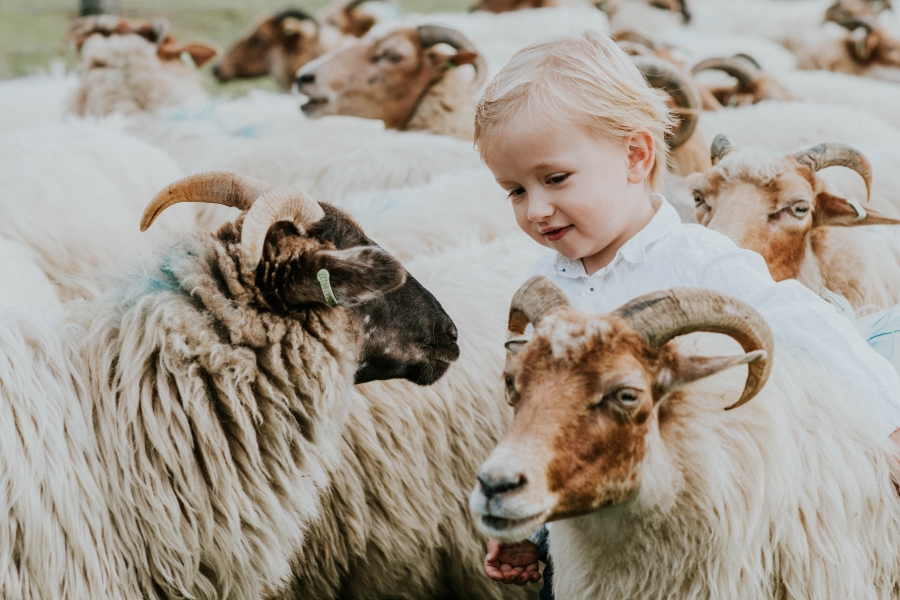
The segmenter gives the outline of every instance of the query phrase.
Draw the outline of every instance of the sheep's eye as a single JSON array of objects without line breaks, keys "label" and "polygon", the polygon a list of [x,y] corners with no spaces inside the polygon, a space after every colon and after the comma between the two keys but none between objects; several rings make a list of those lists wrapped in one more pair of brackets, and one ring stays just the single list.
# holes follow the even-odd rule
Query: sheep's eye
[{"label": "sheep's eye", "polygon": [[709,208],[705,200],[702,195],[695,191],[693,197],[695,204],[695,209],[704,209]]},{"label": "sheep's eye", "polygon": [[504,379],[505,383],[506,393],[507,402],[512,405],[514,404],[514,401],[517,395],[514,377],[511,375],[506,375]]},{"label": "sheep's eye", "polygon": [[388,62],[392,64],[396,64],[402,61],[403,58],[401,54],[388,50],[382,53],[378,58],[378,60],[383,60]]},{"label": "sheep's eye", "polygon": [[809,212],[809,205],[805,202],[799,202],[792,205],[789,209],[792,215],[799,219],[804,218]]},{"label": "sheep's eye", "polygon": [[104,61],[97,59],[93,59],[90,64],[90,68],[106,68],[108,64]]},{"label": "sheep's eye", "polygon": [[629,388],[625,388],[617,391],[615,395],[616,400],[623,406],[629,408],[635,406],[639,402],[640,396],[636,390]]}]

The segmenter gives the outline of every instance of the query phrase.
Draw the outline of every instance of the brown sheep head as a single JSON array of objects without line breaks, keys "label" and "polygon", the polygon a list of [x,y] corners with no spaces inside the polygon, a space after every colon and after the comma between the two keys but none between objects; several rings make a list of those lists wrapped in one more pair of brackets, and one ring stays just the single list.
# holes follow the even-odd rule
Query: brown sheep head
[{"label": "brown sheep head", "polygon": [[[301,69],[297,77],[298,90],[310,99],[300,108],[309,117],[315,118],[330,115],[346,115],[382,120],[388,129],[403,129],[413,116],[421,100],[430,88],[443,77],[448,70],[464,64],[472,64],[476,70],[476,76],[471,86],[473,92],[480,88],[486,76],[485,62],[467,39],[456,31],[445,27],[425,25],[415,28],[396,29],[385,34],[370,35]],[[439,47],[449,45],[454,51],[449,53]]]},{"label": "brown sheep head", "polygon": [[[548,521],[582,515],[629,500],[639,489],[648,436],[659,428],[658,408],[666,403],[667,396],[685,385],[740,364],[750,364],[743,394],[731,409],[751,400],[763,387],[771,369],[774,347],[772,334],[762,317],[746,304],[716,291],[687,288],[678,288],[652,293],[634,300],[611,314],[584,314],[573,309],[560,289],[540,275],[525,283],[511,302],[507,364],[504,374],[508,399],[516,414],[509,431],[481,468],[469,503],[484,533],[504,541],[519,541]],[[725,333],[741,344],[746,354],[720,357],[691,356],[680,353],[670,341],[677,336],[699,331]],[[521,337],[529,321],[535,325],[531,340]]]},{"label": "brown sheep head", "polygon": [[726,136],[718,135],[712,143],[713,168],[687,177],[686,184],[693,194],[698,222],[731,238],[737,245],[757,252],[765,259],[773,278],[778,281],[797,277],[807,254],[813,233],[820,227],[895,224],[900,222],[861,205],[833,195],[826,191],[816,172],[831,166],[843,166],[855,170],[865,181],[868,191],[871,187],[872,172],[868,161],[860,152],[842,144],[823,144],[810,149],[785,156],[765,154],[752,150],[736,150]]},{"label": "brown sheep head", "polygon": [[140,229],[146,230],[163,210],[179,202],[206,202],[227,205],[245,211],[235,223],[225,223],[216,235],[234,256],[236,281],[225,281],[227,287],[237,286],[253,297],[253,303],[264,311],[316,320],[317,311],[345,311],[345,321],[358,345],[354,348],[334,347],[334,353],[354,353],[356,360],[355,383],[403,377],[423,386],[436,382],[459,356],[456,328],[438,301],[389,254],[377,246],[348,215],[330,205],[318,203],[303,191],[286,184],[272,186],[258,180],[231,173],[203,173],[175,182],[158,194],[144,212]]},{"label": "brown sheep head", "polygon": [[329,46],[322,40],[320,27],[316,20],[304,12],[296,9],[287,9],[261,20],[253,31],[236,42],[214,68],[214,75],[223,82],[238,78],[251,78],[271,74],[276,78],[283,89],[288,90],[292,85],[294,77],[298,69],[327,51]]}]

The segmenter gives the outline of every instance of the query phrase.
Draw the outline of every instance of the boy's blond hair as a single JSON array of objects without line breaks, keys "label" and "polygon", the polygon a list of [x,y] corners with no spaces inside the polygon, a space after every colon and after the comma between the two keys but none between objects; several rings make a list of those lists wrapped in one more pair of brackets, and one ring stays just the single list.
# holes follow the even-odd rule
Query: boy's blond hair
[{"label": "boy's blond hair", "polygon": [[559,37],[535,44],[519,51],[488,85],[476,108],[475,139],[482,157],[489,152],[490,138],[509,118],[524,111],[533,115],[542,115],[586,128],[592,132],[621,140],[637,128],[644,128],[650,132],[655,142],[655,162],[647,181],[651,190],[659,183],[666,165],[668,150],[664,137],[673,122],[666,100],[666,95],[651,88],[629,57],[608,37],[589,31],[579,36]]}]

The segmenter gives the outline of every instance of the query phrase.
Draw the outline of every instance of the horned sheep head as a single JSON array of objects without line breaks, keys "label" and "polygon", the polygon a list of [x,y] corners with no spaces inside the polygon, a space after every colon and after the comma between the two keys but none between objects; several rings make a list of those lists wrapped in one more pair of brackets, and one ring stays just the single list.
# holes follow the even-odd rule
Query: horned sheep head
[{"label": "horned sheep head", "polygon": [[858,151],[844,144],[828,143],[788,155],[763,154],[757,150],[739,151],[725,135],[719,135],[714,139],[711,150],[714,167],[703,173],[693,174],[687,178],[686,184],[694,196],[696,215],[698,222],[731,238],[738,246],[756,251],[766,260],[773,278],[778,281],[798,277],[809,247],[809,236],[818,228],[826,226],[850,226],[900,223],[859,203],[836,196],[827,191],[817,172],[828,167],[841,166],[852,169],[862,177],[869,197],[872,181],[872,170],[868,160]]},{"label": "horned sheep head", "polygon": [[[659,409],[680,387],[737,365],[748,364],[748,376],[741,396],[730,408],[740,407],[760,392],[771,371],[774,348],[772,333],[762,317],[749,306],[729,296],[709,290],[678,288],[657,292],[635,299],[611,314],[591,315],[574,310],[560,289],[540,275],[526,282],[512,299],[509,318],[508,360],[504,373],[507,397],[516,414],[510,430],[481,468],[469,503],[483,532],[504,541],[521,541],[544,522],[585,514],[626,501],[639,490],[648,434],[659,427]],[[729,335],[742,346],[746,354],[716,357],[684,355],[671,343],[676,337],[694,332],[711,332]],[[535,326],[530,340],[522,337],[529,322]]]}]

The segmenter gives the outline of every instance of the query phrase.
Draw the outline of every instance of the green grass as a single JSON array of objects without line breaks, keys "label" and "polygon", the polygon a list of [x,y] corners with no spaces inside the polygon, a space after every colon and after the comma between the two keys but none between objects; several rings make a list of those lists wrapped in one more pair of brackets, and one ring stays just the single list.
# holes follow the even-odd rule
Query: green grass
[{"label": "green grass", "polygon": [[[78,0],[0,0],[0,79],[15,77],[48,70],[51,61],[62,60],[70,69],[77,61],[72,50],[63,47],[63,36],[69,22],[77,16]],[[299,7],[314,13],[326,4],[326,0],[118,0],[117,4],[121,13],[131,17],[151,19],[165,17],[170,21],[173,34],[183,41],[199,40],[213,42],[225,49],[247,29],[257,16],[267,11],[293,6]],[[405,12],[463,11],[467,9],[475,0],[398,0]],[[221,86],[209,76],[208,87],[214,92],[241,95],[251,86],[278,89],[274,82],[238,82]]]}]

